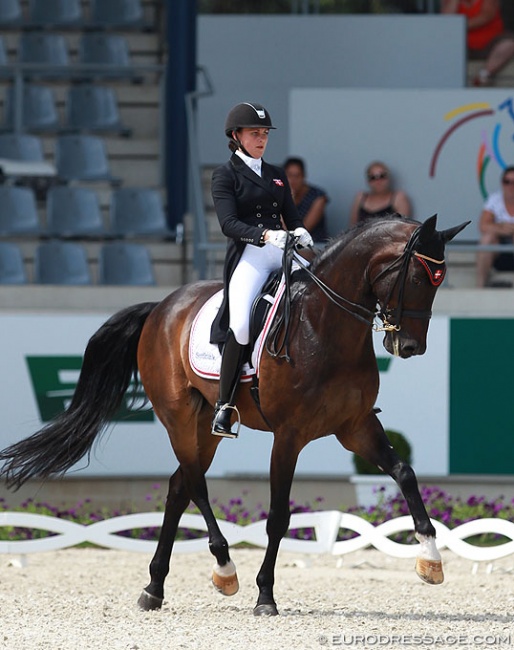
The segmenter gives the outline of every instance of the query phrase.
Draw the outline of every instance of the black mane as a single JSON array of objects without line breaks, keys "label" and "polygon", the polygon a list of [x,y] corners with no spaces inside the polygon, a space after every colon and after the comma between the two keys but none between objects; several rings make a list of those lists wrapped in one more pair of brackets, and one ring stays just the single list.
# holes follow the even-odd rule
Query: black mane
[{"label": "black mane", "polygon": [[347,230],[340,233],[329,240],[326,246],[314,259],[311,266],[311,270],[315,272],[318,266],[336,256],[352,241],[363,232],[375,227],[381,227],[390,223],[395,223],[399,222],[420,225],[419,222],[402,216],[397,213],[378,218],[370,218],[359,222],[354,226]]}]

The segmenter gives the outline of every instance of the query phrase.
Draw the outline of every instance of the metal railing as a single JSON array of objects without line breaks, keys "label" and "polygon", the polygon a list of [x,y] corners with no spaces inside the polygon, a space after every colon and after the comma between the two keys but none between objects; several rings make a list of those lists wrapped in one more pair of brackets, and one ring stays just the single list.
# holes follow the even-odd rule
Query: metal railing
[{"label": "metal railing", "polygon": [[227,248],[225,243],[209,241],[202,183],[202,169],[200,161],[196,117],[196,105],[198,99],[212,95],[214,91],[212,82],[206,68],[200,65],[196,71],[202,77],[204,89],[186,94],[185,98],[188,135],[190,202],[190,208],[193,218],[193,263],[200,279],[207,279],[211,252],[219,251]]}]

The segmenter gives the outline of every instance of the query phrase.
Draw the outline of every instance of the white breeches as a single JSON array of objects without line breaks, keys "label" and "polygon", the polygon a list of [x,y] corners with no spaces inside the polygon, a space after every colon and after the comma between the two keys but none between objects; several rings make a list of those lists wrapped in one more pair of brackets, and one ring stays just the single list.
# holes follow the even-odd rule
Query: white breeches
[{"label": "white breeches", "polygon": [[281,267],[283,251],[269,243],[261,247],[246,245],[241,258],[230,280],[228,292],[229,306],[229,326],[239,344],[244,345],[249,344],[249,333],[250,313],[253,302],[271,272]]}]

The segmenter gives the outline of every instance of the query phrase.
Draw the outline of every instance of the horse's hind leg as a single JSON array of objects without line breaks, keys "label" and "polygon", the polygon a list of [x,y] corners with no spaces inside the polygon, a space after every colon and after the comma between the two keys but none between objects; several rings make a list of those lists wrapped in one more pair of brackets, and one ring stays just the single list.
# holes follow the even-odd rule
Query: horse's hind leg
[{"label": "horse's hind leg", "polygon": [[361,456],[366,460],[374,464],[392,477],[398,485],[406,501],[413,519],[416,537],[420,543],[420,550],[416,563],[416,571],[421,579],[430,584],[441,584],[444,579],[441,557],[435,543],[436,531],[429,517],[420,494],[416,476],[411,466],[399,458],[389,441],[380,422],[374,413],[371,413],[364,427],[350,437],[342,433],[336,435],[343,446]]},{"label": "horse's hind leg", "polygon": [[180,467],[169,480],[169,486],[163,522],[156,551],[150,564],[150,572],[151,582],[142,592],[138,600],[138,605],[145,610],[152,610],[161,608],[164,596],[164,583],[169,571],[169,567],[172,550],[181,517],[190,501],[190,497],[185,487],[181,469]]}]

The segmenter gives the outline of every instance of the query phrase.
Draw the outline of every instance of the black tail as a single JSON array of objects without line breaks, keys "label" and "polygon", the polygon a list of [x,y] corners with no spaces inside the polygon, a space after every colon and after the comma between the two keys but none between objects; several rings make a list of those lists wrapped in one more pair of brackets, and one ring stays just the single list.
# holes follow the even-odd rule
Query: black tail
[{"label": "black tail", "polygon": [[90,339],[84,354],[83,363],[76,389],[69,407],[38,432],[0,452],[0,461],[4,461],[0,474],[8,486],[17,489],[29,479],[35,477],[46,478],[52,475],[62,474],[87,454],[89,455],[96,437],[104,430],[119,407],[132,378],[137,378],[137,349],[144,322],[158,303],[142,303],[117,312]]}]

